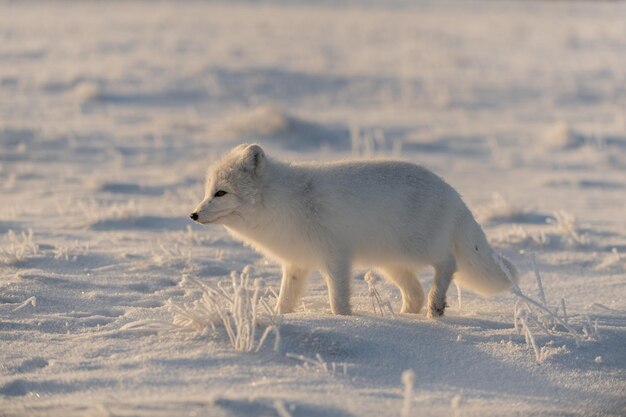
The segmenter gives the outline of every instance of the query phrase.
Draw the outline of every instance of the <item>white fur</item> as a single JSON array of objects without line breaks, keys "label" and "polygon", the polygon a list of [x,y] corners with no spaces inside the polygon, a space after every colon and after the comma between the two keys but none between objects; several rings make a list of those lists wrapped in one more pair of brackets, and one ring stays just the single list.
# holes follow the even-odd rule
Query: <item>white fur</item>
[{"label": "white fur", "polygon": [[[293,311],[304,290],[309,272],[319,269],[327,281],[332,313],[337,314],[350,314],[350,284],[352,267],[356,265],[378,267],[400,288],[403,300],[402,313],[418,313],[424,302],[424,292],[415,274],[426,265],[434,267],[436,274],[428,299],[428,313],[430,317],[444,314],[445,294],[453,276],[463,285],[482,294],[489,294],[509,288],[510,282],[498,264],[482,230],[457,192],[439,177],[421,166],[399,161],[352,161],[323,164],[299,164],[282,162],[267,158],[259,145],[240,145],[232,150],[210,169],[206,185],[206,196],[194,211],[198,222],[223,224],[229,232],[268,256],[279,260],[284,267],[277,309],[284,314]],[[512,277],[518,276],[515,268],[507,259],[500,258]],[[213,196],[219,189],[228,193],[221,197]]]}]

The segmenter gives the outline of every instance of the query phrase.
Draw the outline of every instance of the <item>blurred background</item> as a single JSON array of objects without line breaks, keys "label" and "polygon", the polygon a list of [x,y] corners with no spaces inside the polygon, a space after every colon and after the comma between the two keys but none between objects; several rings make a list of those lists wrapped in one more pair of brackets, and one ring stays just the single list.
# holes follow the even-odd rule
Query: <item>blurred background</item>
[{"label": "blurred background", "polygon": [[[626,164],[626,4],[617,2],[456,2],[452,1],[244,2],[149,1],[143,2],[8,2],[1,3],[0,24],[0,182],[5,190],[44,187],[72,197],[91,197],[94,190],[132,191],[132,187],[144,187],[148,194],[175,193],[175,201],[193,205],[207,164],[234,144],[249,141],[260,142],[279,154],[296,159],[333,159],[351,156],[394,156],[425,163],[467,190],[469,201],[483,202],[513,181],[527,193],[537,194],[536,182],[555,184],[569,181],[558,176],[561,167],[603,166],[602,178],[585,178],[590,185],[602,181],[615,190],[614,174],[620,177]],[[513,174],[492,178],[491,191],[466,183],[468,170],[480,170],[487,164]],[[513,171],[539,166],[557,175],[555,179]],[[17,199],[11,206],[27,207]]]}]

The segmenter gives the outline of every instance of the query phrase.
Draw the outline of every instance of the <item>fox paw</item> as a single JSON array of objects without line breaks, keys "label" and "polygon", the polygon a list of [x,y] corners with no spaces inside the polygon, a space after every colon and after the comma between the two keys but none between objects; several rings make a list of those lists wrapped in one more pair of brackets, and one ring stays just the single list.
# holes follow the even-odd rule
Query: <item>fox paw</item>
[{"label": "fox paw", "polygon": [[444,315],[445,308],[448,306],[445,303],[441,306],[437,306],[435,305],[429,306],[427,314],[428,319],[429,318],[436,318]]}]

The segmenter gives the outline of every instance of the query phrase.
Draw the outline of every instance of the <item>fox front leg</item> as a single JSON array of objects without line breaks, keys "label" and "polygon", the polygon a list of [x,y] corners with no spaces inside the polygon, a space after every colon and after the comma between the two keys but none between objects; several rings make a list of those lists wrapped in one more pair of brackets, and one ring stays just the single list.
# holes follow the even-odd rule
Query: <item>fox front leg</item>
[{"label": "fox front leg", "polygon": [[277,302],[276,311],[280,314],[290,313],[294,311],[297,304],[304,292],[310,271],[309,269],[291,265],[283,265],[283,272],[278,300]]},{"label": "fox front leg", "polygon": [[435,275],[431,289],[428,298],[428,306],[427,317],[434,318],[444,315],[444,311],[446,306],[446,292],[453,278],[453,275],[457,268],[454,260],[452,257],[449,261],[435,266]]}]

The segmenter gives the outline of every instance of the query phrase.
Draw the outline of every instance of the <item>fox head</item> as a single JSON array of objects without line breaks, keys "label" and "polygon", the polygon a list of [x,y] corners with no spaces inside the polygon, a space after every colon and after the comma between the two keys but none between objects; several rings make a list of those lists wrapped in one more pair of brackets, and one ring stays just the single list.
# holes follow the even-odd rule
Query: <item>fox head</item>
[{"label": "fox head", "polygon": [[244,144],[236,147],[226,154],[215,164],[209,169],[206,182],[204,199],[194,209],[190,216],[194,221],[204,224],[227,224],[236,217],[244,217],[259,202],[266,162],[265,155],[261,147],[255,144]]}]

